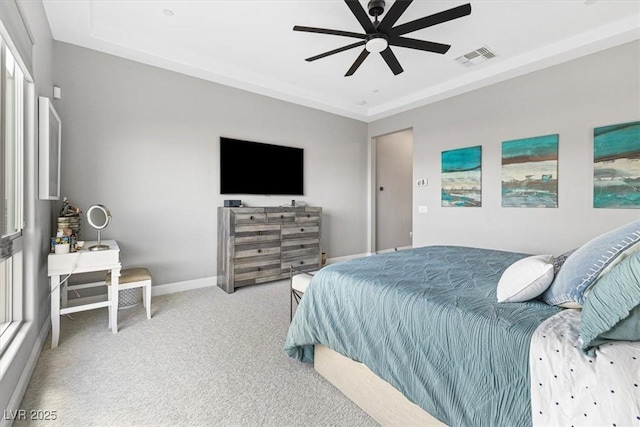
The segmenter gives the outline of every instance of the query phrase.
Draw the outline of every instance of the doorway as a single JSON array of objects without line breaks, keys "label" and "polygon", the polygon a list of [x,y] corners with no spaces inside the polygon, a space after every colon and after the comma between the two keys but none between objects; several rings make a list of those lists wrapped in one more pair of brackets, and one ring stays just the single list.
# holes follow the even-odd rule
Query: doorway
[{"label": "doorway", "polygon": [[374,138],[376,160],[375,165],[375,253],[394,251],[412,247],[412,222],[413,154],[413,133],[412,128]]}]

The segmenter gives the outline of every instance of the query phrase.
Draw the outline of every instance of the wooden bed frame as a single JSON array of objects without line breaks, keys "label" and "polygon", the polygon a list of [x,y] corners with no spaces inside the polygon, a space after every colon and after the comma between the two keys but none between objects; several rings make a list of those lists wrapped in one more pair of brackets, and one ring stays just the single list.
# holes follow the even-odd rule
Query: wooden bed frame
[{"label": "wooden bed frame", "polygon": [[447,426],[409,400],[390,384],[376,375],[363,364],[352,360],[323,345],[315,344],[314,364],[315,370],[331,383],[382,426],[411,426],[440,427]]}]

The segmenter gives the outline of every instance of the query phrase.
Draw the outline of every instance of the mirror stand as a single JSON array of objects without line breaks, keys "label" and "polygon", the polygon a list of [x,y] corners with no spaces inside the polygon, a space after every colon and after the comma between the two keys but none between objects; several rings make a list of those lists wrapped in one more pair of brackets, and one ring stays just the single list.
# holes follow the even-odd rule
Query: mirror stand
[{"label": "mirror stand", "polygon": [[108,250],[110,246],[101,244],[101,231],[108,226],[112,218],[109,209],[102,205],[92,205],[87,212],[87,219],[90,225],[97,230],[97,245],[94,245],[88,248],[91,251],[97,251]]},{"label": "mirror stand", "polygon": [[90,247],[89,248],[90,251],[98,251],[110,249],[108,245],[102,245],[101,242],[101,231],[99,228],[97,231],[97,245],[94,245]]}]

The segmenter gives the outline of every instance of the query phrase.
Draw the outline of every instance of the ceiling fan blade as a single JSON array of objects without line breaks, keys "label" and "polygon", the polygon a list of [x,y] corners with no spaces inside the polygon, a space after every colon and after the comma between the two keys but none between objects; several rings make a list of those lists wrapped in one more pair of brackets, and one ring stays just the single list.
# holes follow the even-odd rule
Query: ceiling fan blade
[{"label": "ceiling fan blade", "polygon": [[385,33],[392,28],[400,17],[405,11],[412,2],[414,0],[396,0],[392,6],[386,13],[377,28],[379,32]]},{"label": "ceiling fan blade", "polygon": [[329,56],[338,53],[351,49],[355,47],[362,46],[365,44],[365,41],[361,41],[352,44],[323,53],[312,57],[306,58],[305,60],[309,62]]},{"label": "ceiling fan blade", "polygon": [[400,25],[389,30],[390,35],[398,36],[425,28],[442,23],[468,15],[471,13],[471,4],[466,4],[425,17]]},{"label": "ceiling fan blade", "polygon": [[369,50],[368,52],[365,48],[363,50],[359,56],[358,56],[353,64],[350,68],[345,75],[345,77],[353,75],[367,57],[369,54]]},{"label": "ceiling fan blade", "polygon": [[356,38],[364,39],[366,38],[366,34],[355,33],[346,31],[328,29],[312,27],[300,26],[295,25],[293,28],[294,31],[317,33],[333,35]]},{"label": "ceiling fan blade", "polygon": [[428,41],[419,40],[410,38],[396,36],[394,37],[389,37],[388,41],[390,45],[414,49],[424,51],[432,52],[441,54],[445,54],[449,50],[451,46],[446,44],[442,44]]},{"label": "ceiling fan blade", "polygon": [[395,76],[403,72],[403,69],[399,63],[396,57],[388,46],[384,51],[381,52],[381,55],[389,67],[392,71]]},{"label": "ceiling fan blade", "polygon": [[345,0],[345,2],[352,12],[366,33],[375,33],[376,29],[369,17],[367,13],[361,5],[358,0]]}]

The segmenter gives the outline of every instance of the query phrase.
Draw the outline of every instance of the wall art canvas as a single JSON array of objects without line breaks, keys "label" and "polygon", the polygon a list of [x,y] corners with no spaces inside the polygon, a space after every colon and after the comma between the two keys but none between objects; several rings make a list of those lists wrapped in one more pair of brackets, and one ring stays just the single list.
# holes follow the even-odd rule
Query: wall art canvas
[{"label": "wall art canvas", "polygon": [[502,207],[535,207],[554,208],[558,206],[558,182],[557,178],[558,162],[558,134],[542,136],[502,142]]},{"label": "wall art canvas", "polygon": [[640,121],[594,128],[594,191],[593,204],[594,208],[640,208]]},{"label": "wall art canvas", "polygon": [[481,207],[481,146],[470,147],[442,152],[442,181],[441,198],[443,207]]}]

